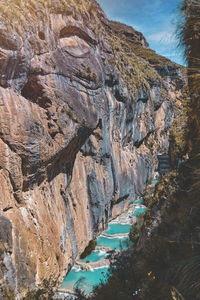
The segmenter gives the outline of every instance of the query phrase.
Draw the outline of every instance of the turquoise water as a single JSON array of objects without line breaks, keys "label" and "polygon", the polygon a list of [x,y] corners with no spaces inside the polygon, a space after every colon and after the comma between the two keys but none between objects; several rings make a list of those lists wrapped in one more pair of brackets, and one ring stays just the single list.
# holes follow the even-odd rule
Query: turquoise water
[{"label": "turquoise water", "polygon": [[[63,282],[61,287],[69,290],[73,290],[75,284],[79,281],[79,288],[83,290],[87,294],[92,292],[94,286],[99,285],[101,281],[106,281],[106,276],[105,276],[108,272],[108,266],[100,268],[96,268],[92,270],[78,270],[74,268],[68,273]],[[115,237],[111,238],[103,236],[99,236],[97,240],[97,245],[99,246],[108,247],[114,250],[126,249],[132,244],[128,236],[122,237]],[[129,224],[110,223],[108,229],[105,233],[110,235],[119,234],[124,234],[130,232],[131,225]],[[103,258],[106,258],[108,254],[104,251],[94,250],[91,254],[81,261],[84,262],[90,261],[91,262],[96,262]],[[135,213],[134,211],[133,216],[136,216],[146,211],[146,208],[136,208]],[[142,198],[135,203],[144,203]]]},{"label": "turquoise water", "polygon": [[130,245],[130,241],[128,236],[121,238],[110,238],[102,236],[99,236],[97,240],[97,245],[100,246],[108,247],[112,249],[112,250],[117,249],[115,250],[120,250],[121,246],[122,248],[123,249],[128,249],[126,248]]},{"label": "turquoise water", "polygon": [[109,228],[106,232],[105,230],[105,233],[111,235],[118,234],[129,233],[131,228],[131,225],[129,224],[125,224],[111,223],[110,225],[109,223]]},{"label": "turquoise water", "polygon": [[140,200],[135,201],[135,204],[143,204],[143,198],[138,199]]},{"label": "turquoise water", "polygon": [[154,185],[158,182],[158,179],[154,179],[151,184]]},{"label": "turquoise water", "polygon": [[92,253],[85,258],[80,260],[83,262],[87,262],[88,261],[92,262],[96,262],[103,258],[106,258],[108,254],[104,251],[102,251],[94,250]]},{"label": "turquoise water", "polygon": [[145,212],[147,208],[145,207],[141,207],[143,208],[137,208],[133,214],[133,216],[139,216],[137,215],[141,214]]},{"label": "turquoise water", "polygon": [[78,280],[80,282],[79,287],[79,288],[87,293],[90,293],[95,285],[99,285],[101,281],[106,281],[105,274],[107,273],[108,269],[108,267],[101,267],[103,268],[92,269],[94,270],[82,271],[84,270],[77,271],[76,269],[72,269],[69,273],[65,278],[61,286],[61,288],[64,288],[69,290],[73,290],[74,284],[76,284]]}]

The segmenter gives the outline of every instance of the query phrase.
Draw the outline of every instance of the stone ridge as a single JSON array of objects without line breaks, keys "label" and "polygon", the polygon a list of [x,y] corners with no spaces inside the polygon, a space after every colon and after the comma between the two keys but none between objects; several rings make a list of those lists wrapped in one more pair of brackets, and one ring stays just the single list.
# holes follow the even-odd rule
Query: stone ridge
[{"label": "stone ridge", "polygon": [[180,106],[182,99],[182,89],[185,83],[183,68],[158,55],[147,47],[142,35],[123,25],[121,30],[108,20],[95,0],[68,1],[20,0],[12,2],[2,0],[0,7],[0,190],[0,222],[5,222],[9,245],[5,246],[4,235],[0,229],[0,299],[4,299],[6,294],[21,299],[26,296],[38,299],[40,294],[49,297],[90,241],[95,238],[107,225],[108,221],[122,212],[142,194],[147,182],[153,177],[157,162],[157,154],[168,151],[169,143],[168,134],[175,115],[175,108]]},{"label": "stone ridge", "polygon": [[137,31],[130,26],[127,25],[120,22],[114,21],[110,21],[110,25],[113,30],[114,31],[120,35],[122,34],[123,35],[127,38],[132,42],[139,46],[141,46],[145,48],[149,48],[149,45],[145,38],[141,32]]}]

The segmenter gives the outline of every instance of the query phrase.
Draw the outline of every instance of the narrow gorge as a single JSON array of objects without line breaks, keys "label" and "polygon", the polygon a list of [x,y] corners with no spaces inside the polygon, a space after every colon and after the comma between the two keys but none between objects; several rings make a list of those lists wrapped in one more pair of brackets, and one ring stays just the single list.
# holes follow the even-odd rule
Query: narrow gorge
[{"label": "narrow gorge", "polygon": [[126,25],[108,20],[105,14],[95,0],[82,0],[77,3],[72,0],[38,0],[20,1],[2,0],[0,4],[0,299],[25,299],[29,293],[41,291],[45,300],[51,296],[91,240],[95,239],[107,226],[108,222],[123,212],[141,196],[147,184],[151,182],[158,167],[158,156],[169,152],[169,137],[173,121],[180,116],[186,78],[185,69],[151,50],[145,38],[141,33]]}]

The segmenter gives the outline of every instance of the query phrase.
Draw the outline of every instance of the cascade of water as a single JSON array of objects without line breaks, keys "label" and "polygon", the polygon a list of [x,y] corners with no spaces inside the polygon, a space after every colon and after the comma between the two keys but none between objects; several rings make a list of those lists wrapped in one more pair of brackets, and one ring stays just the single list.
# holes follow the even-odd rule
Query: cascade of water
[{"label": "cascade of water", "polygon": [[110,260],[106,259],[109,253],[108,252],[112,250],[118,251],[120,250],[127,249],[131,244],[128,234],[130,232],[132,224],[136,221],[136,216],[144,212],[146,209],[142,204],[142,198],[126,212],[119,216],[114,220],[108,223],[108,229],[99,236],[97,240],[97,246],[95,250],[89,255],[85,258],[77,261],[77,266],[73,267],[71,271],[67,275],[64,280],[59,290],[63,291],[64,290],[68,292],[72,291],[73,294],[73,289],[79,282],[79,288],[83,290],[87,294],[91,293],[94,286],[99,284],[101,280],[106,280],[106,276],[104,276],[108,273],[109,265],[109,261]]}]

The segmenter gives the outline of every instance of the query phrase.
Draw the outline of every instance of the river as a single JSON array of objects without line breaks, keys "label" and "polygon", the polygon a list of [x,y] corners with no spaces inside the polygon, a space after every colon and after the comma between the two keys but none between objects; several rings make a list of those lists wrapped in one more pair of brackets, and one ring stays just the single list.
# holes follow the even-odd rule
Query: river
[{"label": "river", "polygon": [[[86,258],[78,260],[75,265],[71,270],[65,277],[61,286],[58,291],[63,291],[57,293],[57,299],[62,299],[63,295],[67,299],[74,299],[76,298],[72,295],[74,286],[78,283],[79,288],[87,294],[91,293],[94,287],[102,281],[106,281],[106,275],[109,269],[109,261],[106,257],[109,255],[109,251],[113,250],[117,251],[126,249],[132,244],[129,238],[129,233],[132,226],[136,221],[137,216],[142,213],[146,211],[146,207],[142,205],[143,201],[141,197],[141,199],[137,201],[130,207],[128,211],[119,216],[115,219],[108,223],[108,229],[101,234],[97,239],[97,246],[95,250],[89,255]],[[153,180],[152,185],[156,184],[157,180]]]}]

